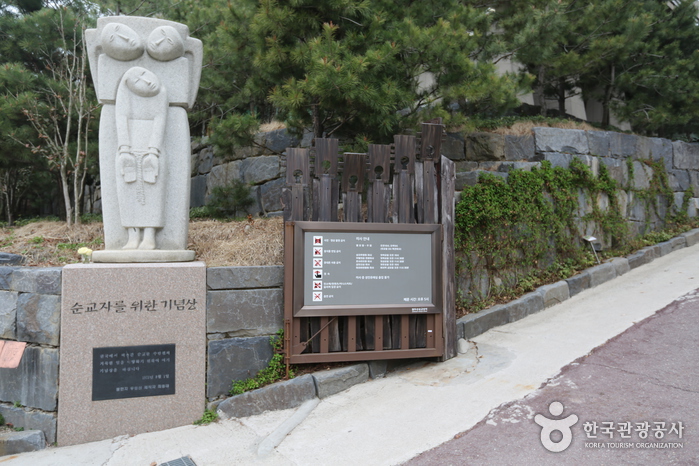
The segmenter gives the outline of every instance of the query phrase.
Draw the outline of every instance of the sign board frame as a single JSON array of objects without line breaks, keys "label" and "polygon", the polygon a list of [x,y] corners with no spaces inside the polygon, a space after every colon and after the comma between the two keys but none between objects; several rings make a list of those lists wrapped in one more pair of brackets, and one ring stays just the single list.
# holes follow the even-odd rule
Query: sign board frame
[{"label": "sign board frame", "polygon": [[[404,314],[412,315],[419,314],[439,314],[443,313],[442,270],[442,224],[406,224],[297,221],[293,223],[293,302],[293,317],[310,317],[339,315],[346,316]],[[306,235],[321,234],[326,233],[355,233],[359,234],[386,233],[398,235],[428,235],[430,239],[430,269],[432,302],[428,303],[362,304],[304,305],[304,292],[312,272],[305,270],[305,260],[307,253],[304,240]]]}]

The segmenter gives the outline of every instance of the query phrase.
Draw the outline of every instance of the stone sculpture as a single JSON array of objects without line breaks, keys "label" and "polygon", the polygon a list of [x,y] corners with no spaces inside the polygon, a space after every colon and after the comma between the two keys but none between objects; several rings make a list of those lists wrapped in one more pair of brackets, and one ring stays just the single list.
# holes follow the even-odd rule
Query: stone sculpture
[{"label": "stone sculpture", "polygon": [[100,174],[106,250],[93,252],[94,262],[165,262],[194,260],[194,252],[186,250],[188,233],[191,148],[186,111],[193,106],[199,84],[202,59],[202,43],[190,37],[187,26],[169,21],[142,17],[105,17],[98,19],[97,28],[85,31],[90,65],[99,101],[103,104],[99,129]]}]

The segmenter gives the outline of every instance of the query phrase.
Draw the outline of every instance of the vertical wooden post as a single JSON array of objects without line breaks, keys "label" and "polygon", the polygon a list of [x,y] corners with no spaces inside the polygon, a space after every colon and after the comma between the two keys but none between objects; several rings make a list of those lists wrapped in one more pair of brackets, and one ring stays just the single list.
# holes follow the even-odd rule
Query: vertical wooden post
[{"label": "vertical wooden post", "polygon": [[388,199],[390,192],[385,188],[390,178],[390,145],[382,145],[370,144],[368,149],[369,165],[369,187],[367,203],[367,208],[368,214],[367,221],[374,223],[388,223],[388,212],[386,208]]},{"label": "vertical wooden post", "polygon": [[353,153],[344,153],[344,168],[342,176],[342,191],[344,194],[344,220],[347,222],[361,222],[361,192],[363,188],[366,169],[366,158],[365,154]]},{"label": "vertical wooden post", "polygon": [[394,173],[394,209],[397,223],[415,223],[413,184],[414,186],[416,141],[415,136],[399,135],[394,136],[395,152],[394,168],[396,175]]},{"label": "vertical wooden post", "polygon": [[455,205],[454,201],[456,176],[454,162],[442,156],[441,165],[441,217],[443,232],[443,245],[442,249],[443,259],[443,315],[444,361],[457,355],[456,318],[455,301],[455,261],[454,238],[455,226],[454,222],[455,212]]}]

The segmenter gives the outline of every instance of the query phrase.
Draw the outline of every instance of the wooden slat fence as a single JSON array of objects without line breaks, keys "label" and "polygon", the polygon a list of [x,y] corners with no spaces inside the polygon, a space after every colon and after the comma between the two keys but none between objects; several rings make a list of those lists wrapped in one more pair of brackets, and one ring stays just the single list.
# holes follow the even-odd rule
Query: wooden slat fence
[{"label": "wooden slat fence", "polygon": [[[287,363],[365,360],[423,357],[450,358],[456,356],[456,347],[453,227],[455,163],[440,155],[443,127],[439,122],[423,123],[420,136],[396,135],[392,145],[369,145],[367,153],[339,153],[338,139],[317,138],[313,149],[289,148],[286,157],[286,187],[283,191],[285,230],[285,332]],[[442,224],[443,237],[442,248],[443,312],[439,314],[297,317],[293,316],[293,243],[294,221],[310,221],[325,222],[412,223]]]}]

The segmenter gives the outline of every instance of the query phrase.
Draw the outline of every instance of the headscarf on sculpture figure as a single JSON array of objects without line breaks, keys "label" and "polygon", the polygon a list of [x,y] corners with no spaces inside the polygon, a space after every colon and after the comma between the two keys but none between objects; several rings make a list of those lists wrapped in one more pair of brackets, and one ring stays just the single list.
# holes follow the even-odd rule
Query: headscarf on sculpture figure
[{"label": "headscarf on sculpture figure", "polygon": [[157,262],[194,260],[194,251],[186,251],[189,214],[191,148],[186,111],[194,105],[200,78],[202,58],[202,43],[190,37],[187,26],[165,20],[137,17],[106,17],[98,19],[97,28],[86,31],[89,61],[98,99],[103,105],[100,122],[99,144],[100,152],[100,174],[105,235],[105,251],[95,251],[92,258],[97,262]]}]

